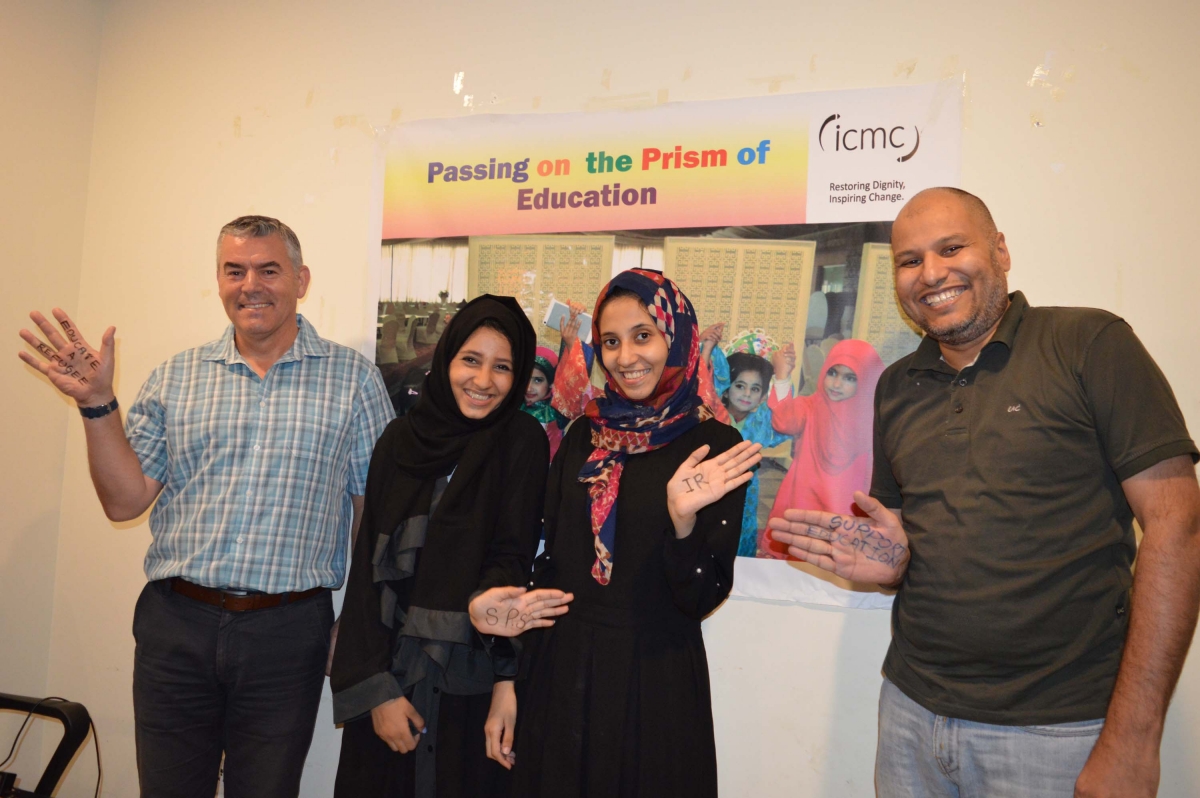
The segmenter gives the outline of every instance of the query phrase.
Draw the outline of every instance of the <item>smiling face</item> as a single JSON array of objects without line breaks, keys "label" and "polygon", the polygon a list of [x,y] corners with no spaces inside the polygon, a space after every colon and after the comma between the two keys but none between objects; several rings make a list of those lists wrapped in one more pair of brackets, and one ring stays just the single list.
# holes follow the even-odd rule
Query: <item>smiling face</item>
[{"label": "smiling face", "polygon": [[524,396],[527,405],[533,405],[547,398],[550,392],[550,384],[546,376],[540,368],[534,367]]},{"label": "smiling face", "polygon": [[306,293],[310,278],[309,269],[301,264],[298,268],[291,262],[284,240],[278,235],[239,238],[227,235],[221,239],[218,249],[218,291],[227,314],[233,324],[238,341],[260,344],[295,336],[297,303]]},{"label": "smiling face", "polygon": [[478,327],[455,354],[449,368],[449,382],[458,407],[464,417],[474,420],[481,420],[498,408],[513,387],[514,379],[511,344],[504,335],[488,327]]},{"label": "smiling face", "polygon": [[764,396],[764,388],[763,377],[759,372],[752,370],[746,370],[738,374],[731,384],[727,392],[728,400],[728,409],[732,417],[737,421],[741,422],[760,405]]},{"label": "smiling face", "polygon": [[646,309],[635,297],[620,296],[604,304],[599,322],[601,354],[604,366],[624,395],[631,401],[643,401],[652,395],[664,370],[669,352],[666,341]]},{"label": "smiling face", "polygon": [[858,377],[852,369],[843,365],[833,365],[826,372],[824,382],[824,390],[827,397],[834,402],[839,402],[851,398],[857,393],[858,385]]},{"label": "smiling face", "polygon": [[961,198],[947,191],[931,190],[917,196],[903,209],[893,225],[892,238],[897,296],[907,315],[930,336],[946,347],[977,352],[990,338],[1008,306],[1006,274],[1011,263],[1003,234],[995,231],[982,215]]}]

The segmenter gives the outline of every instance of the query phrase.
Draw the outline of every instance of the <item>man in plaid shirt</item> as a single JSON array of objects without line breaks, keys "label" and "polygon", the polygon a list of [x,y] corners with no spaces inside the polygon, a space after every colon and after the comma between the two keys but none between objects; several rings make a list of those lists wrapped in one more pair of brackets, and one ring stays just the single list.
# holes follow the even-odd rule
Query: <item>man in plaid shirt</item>
[{"label": "man in plaid shirt", "polygon": [[115,327],[105,331],[98,351],[88,344],[65,313],[54,310],[57,325],[35,311],[31,316],[50,344],[24,329],[20,335],[42,355],[20,354],[79,406],[84,422],[91,475],[106,516],[115,521],[133,520],[150,508],[151,544],[144,563],[148,581],[135,609],[134,705],[139,774],[142,796],[213,796],[223,754],[227,796],[297,796],[302,768],[312,736],[334,621],[330,592],[343,582],[349,533],[358,525],[371,449],[394,412],[377,368],[359,353],[321,338],[296,309],[311,279],[294,232],[276,219],[249,215],[224,226],[218,238],[216,280],[231,325],[219,340],[174,356],[151,373],[122,424],[113,387]]}]

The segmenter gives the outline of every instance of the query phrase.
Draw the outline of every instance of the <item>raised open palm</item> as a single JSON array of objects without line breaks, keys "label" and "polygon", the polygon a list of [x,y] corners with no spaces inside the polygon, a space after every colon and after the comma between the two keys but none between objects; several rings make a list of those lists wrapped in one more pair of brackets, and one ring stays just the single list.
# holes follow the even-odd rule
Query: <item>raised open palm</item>
[{"label": "raised open palm", "polygon": [[29,316],[45,337],[48,344],[27,329],[20,330],[19,336],[41,355],[40,359],[28,352],[22,351],[18,355],[22,361],[44,374],[58,390],[82,406],[107,403],[113,398],[112,387],[114,368],[114,347],[115,327],[109,327],[102,336],[100,351],[89,345],[64,311],[55,307],[53,312],[57,325],[35,310]]},{"label": "raised open palm", "polygon": [[801,509],[787,509],[782,518],[772,517],[767,524],[772,538],[788,546],[788,553],[795,558],[854,581],[891,585],[901,580],[909,562],[908,540],[899,515],[862,492],[855,492],[854,501],[870,516],[866,518],[851,515]]},{"label": "raised open palm", "polygon": [[573,595],[556,589],[539,589],[530,591],[522,587],[495,587],[480,593],[469,603],[469,613],[473,626],[481,633],[505,637],[514,637],[529,629],[552,626],[556,616],[566,613]]},{"label": "raised open palm", "polygon": [[750,441],[743,441],[716,457],[705,460],[711,448],[707,444],[694,451],[679,467],[667,484],[667,497],[668,509],[678,534],[684,530],[689,534],[696,513],[701,509],[719,500],[731,491],[748,482],[753,476],[752,469],[761,459],[761,445]]}]

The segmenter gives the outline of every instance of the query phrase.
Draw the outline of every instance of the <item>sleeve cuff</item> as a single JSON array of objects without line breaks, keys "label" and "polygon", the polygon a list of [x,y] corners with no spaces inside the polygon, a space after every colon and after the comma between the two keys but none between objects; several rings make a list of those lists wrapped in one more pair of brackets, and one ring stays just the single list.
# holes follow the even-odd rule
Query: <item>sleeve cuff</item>
[{"label": "sleeve cuff", "polygon": [[790,397],[792,392],[792,387],[789,379],[780,379],[772,376],[772,385],[777,400],[782,400]]},{"label": "sleeve cuff", "polygon": [[481,634],[480,636],[485,650],[492,662],[493,675],[496,681],[511,681],[516,679],[518,674],[522,648],[520,640],[516,638],[499,637]]},{"label": "sleeve cuff", "polygon": [[898,495],[879,493],[872,491],[868,494],[889,509],[896,510],[902,509],[902,498]]},{"label": "sleeve cuff", "polygon": [[697,589],[697,584],[705,579],[706,571],[710,570],[711,557],[706,555],[705,548],[699,539],[703,536],[695,530],[689,537],[681,540],[675,538],[673,532],[669,533],[669,538],[665,542],[665,570],[668,581],[678,596],[680,591],[689,596]]},{"label": "sleeve cuff", "polygon": [[158,463],[150,463],[143,466],[143,475],[164,485],[168,478],[168,472],[166,466]]},{"label": "sleeve cuff", "polygon": [[126,437],[139,462],[143,475],[161,483],[165,483],[167,478],[167,458],[165,452],[165,446],[158,452],[153,451],[153,447],[144,446],[145,441],[138,431],[134,430],[131,437],[129,428],[126,428]]},{"label": "sleeve cuff", "polygon": [[675,536],[673,527],[668,527],[664,542],[666,562],[673,573],[682,573],[696,562],[701,553],[703,537],[696,528],[687,538],[680,539]]},{"label": "sleeve cuff", "polygon": [[377,706],[400,697],[404,695],[395,677],[389,672],[376,674],[363,681],[333,695],[333,718],[335,724],[343,724],[368,713]]},{"label": "sleeve cuff", "polygon": [[1114,469],[1118,480],[1122,482],[1151,467],[1165,460],[1178,456],[1189,455],[1194,465],[1200,458],[1196,446],[1190,439],[1183,439],[1158,446],[1153,449]]}]

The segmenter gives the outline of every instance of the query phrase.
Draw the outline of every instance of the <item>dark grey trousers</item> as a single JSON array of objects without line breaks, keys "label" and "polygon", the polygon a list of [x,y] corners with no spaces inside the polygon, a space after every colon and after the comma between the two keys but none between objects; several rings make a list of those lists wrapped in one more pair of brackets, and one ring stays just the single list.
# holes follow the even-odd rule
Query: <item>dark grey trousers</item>
[{"label": "dark grey trousers", "polygon": [[224,784],[226,798],[293,798],[298,795],[303,764],[311,742],[323,683],[333,616],[331,596],[328,592],[281,607],[234,613],[173,593],[168,579],[147,583],[137,603],[132,627],[136,643],[133,688],[138,771],[142,798],[213,798],[223,752],[225,756]]}]

